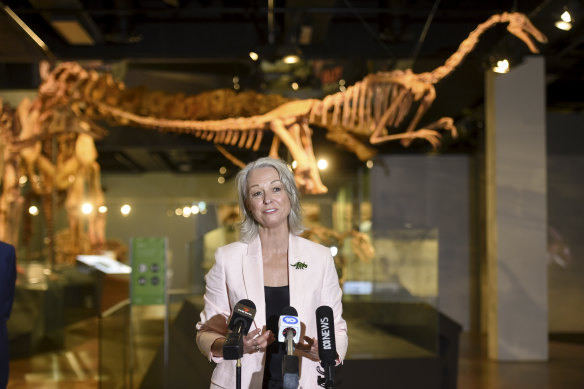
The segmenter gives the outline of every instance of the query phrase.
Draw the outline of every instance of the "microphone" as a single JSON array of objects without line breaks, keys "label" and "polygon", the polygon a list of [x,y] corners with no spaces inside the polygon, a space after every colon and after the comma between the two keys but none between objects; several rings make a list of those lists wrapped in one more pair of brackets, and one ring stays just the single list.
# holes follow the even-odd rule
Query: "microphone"
[{"label": "microphone", "polygon": [[279,318],[278,327],[278,342],[285,342],[291,335],[294,343],[298,343],[300,338],[300,328],[301,330],[300,322],[298,318],[298,314],[295,308],[289,306],[284,308]]},{"label": "microphone", "polygon": [[338,355],[336,349],[334,326],[334,317],[332,308],[328,306],[321,306],[316,309],[317,332],[318,341],[319,357],[321,360],[321,365],[324,370],[325,377],[318,377],[318,384],[326,388],[332,388],[334,383],[333,374],[333,367],[335,366]]},{"label": "microphone", "polygon": [[282,389],[297,389],[299,385],[299,363],[298,356],[293,355],[294,351],[294,343],[298,343],[300,337],[301,327],[297,312],[295,308],[289,306],[283,309],[282,314],[279,319],[278,328],[278,341],[286,343],[286,353],[283,358],[282,362],[283,382]]},{"label": "microphone", "polygon": [[227,336],[226,340],[223,346],[223,358],[226,360],[233,360],[240,359],[243,355],[243,336],[247,335],[248,332],[256,312],[256,307],[254,303],[247,299],[242,299],[235,305],[228,327],[231,331]]}]

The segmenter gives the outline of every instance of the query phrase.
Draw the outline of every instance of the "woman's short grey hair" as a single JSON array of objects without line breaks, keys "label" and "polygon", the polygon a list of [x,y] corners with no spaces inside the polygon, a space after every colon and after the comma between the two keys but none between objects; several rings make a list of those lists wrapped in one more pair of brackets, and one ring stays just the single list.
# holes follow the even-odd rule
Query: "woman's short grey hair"
[{"label": "woman's short grey hair", "polygon": [[259,225],[249,210],[247,204],[248,197],[247,182],[249,173],[255,169],[269,167],[274,168],[278,173],[281,181],[288,195],[290,201],[291,207],[290,213],[288,217],[288,222],[289,230],[298,236],[304,229],[302,221],[302,210],[300,202],[300,195],[295,182],[293,173],[285,162],[281,160],[268,157],[263,157],[248,164],[237,174],[236,179],[239,205],[242,215],[242,219],[240,223],[240,240],[244,242],[250,242],[258,235]]}]

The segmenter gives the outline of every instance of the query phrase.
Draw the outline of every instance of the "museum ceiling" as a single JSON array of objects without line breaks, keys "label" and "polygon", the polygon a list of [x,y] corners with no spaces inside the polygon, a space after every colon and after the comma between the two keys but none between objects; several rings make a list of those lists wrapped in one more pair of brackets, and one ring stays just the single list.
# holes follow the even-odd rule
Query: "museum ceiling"
[{"label": "museum ceiling", "polygon": [[[238,91],[251,90],[294,98],[321,98],[361,79],[367,74],[375,71],[412,68],[415,72],[431,71],[443,63],[474,28],[494,14],[509,11],[524,12],[549,39],[548,44],[537,44],[546,60],[547,105],[550,110],[579,111],[584,107],[583,91],[584,45],[583,1],[542,0],[538,1],[431,0],[286,0],[246,1],[224,0],[1,0],[0,25],[0,89],[36,89],[39,83],[38,60],[77,61],[87,67],[110,71],[130,87],[145,86],[150,89],[189,95],[212,89],[227,88]],[[499,56],[507,56],[514,66],[530,53],[523,43],[506,31],[505,26],[497,26],[481,36],[479,43],[457,70],[436,85],[437,98],[421,123],[427,123],[443,116],[453,117],[463,136],[455,142],[447,138],[438,152],[471,152],[482,146],[484,72]],[[223,165],[233,168],[209,143],[189,136],[163,134],[131,127],[108,127],[109,136],[97,143],[103,172],[142,172],[146,171],[213,172]],[[350,153],[343,151],[325,139],[324,132],[314,128],[314,147],[317,155],[336,155],[338,169],[351,168],[361,163]],[[386,143],[378,148],[379,152],[414,153],[433,151],[424,141],[417,141],[406,150],[398,143]],[[572,29],[566,32],[553,26],[566,9],[574,20]],[[44,51],[37,45],[11,15],[16,16],[46,44]],[[281,59],[290,49],[300,54],[300,63],[286,65]],[[252,153],[237,156],[244,161],[254,158]],[[256,62],[249,57],[250,50],[260,55]]]}]

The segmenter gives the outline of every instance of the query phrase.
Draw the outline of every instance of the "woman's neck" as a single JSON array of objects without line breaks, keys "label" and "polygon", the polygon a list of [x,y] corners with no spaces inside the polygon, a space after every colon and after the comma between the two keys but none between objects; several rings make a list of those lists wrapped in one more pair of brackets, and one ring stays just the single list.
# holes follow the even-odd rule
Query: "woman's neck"
[{"label": "woman's neck", "polygon": [[262,247],[262,252],[287,252],[288,249],[289,231],[286,225],[286,228],[276,229],[278,230],[270,229],[265,229],[260,227],[259,231],[258,231]]}]

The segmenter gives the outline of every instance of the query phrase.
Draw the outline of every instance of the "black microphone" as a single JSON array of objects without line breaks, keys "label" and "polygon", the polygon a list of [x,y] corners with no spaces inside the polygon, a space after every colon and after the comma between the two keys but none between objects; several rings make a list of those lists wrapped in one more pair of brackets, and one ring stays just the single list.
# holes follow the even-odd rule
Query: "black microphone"
[{"label": "black microphone", "polygon": [[328,306],[321,306],[316,309],[317,333],[318,341],[319,357],[321,360],[321,365],[324,370],[324,378],[318,376],[318,384],[328,389],[333,387],[334,383],[333,374],[333,369],[336,364],[336,360],[338,356],[336,349],[334,323],[334,317],[332,308]]},{"label": "black microphone", "polygon": [[254,303],[247,299],[242,299],[235,305],[228,327],[231,331],[227,336],[226,340],[223,346],[223,358],[226,360],[233,360],[240,359],[243,355],[243,336],[247,335],[254,318],[256,311],[256,307]]},{"label": "black microphone", "polygon": [[283,382],[282,389],[297,389],[299,385],[299,361],[298,356],[293,355],[294,351],[294,342],[298,343],[300,336],[301,327],[297,311],[295,308],[289,306],[284,308],[279,319],[278,328],[278,341],[286,343],[286,353],[283,357],[282,364]]}]

